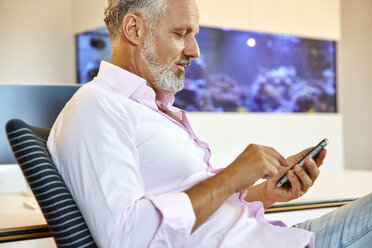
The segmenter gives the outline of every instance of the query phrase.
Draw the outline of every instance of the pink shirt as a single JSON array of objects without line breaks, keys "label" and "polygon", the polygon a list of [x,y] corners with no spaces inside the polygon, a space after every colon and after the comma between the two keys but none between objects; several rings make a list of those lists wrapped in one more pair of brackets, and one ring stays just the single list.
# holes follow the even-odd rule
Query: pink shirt
[{"label": "pink shirt", "polygon": [[[195,221],[195,217],[191,203],[184,191],[196,183],[209,177],[218,172],[213,167],[210,149],[206,143],[198,139],[192,129],[184,111],[172,106],[174,96],[162,96],[155,99],[155,92],[146,85],[145,80],[120,68],[106,62],[102,62],[98,76],[91,82],[83,86],[66,105],[54,124],[48,140],[48,147],[55,163],[80,208],[92,234],[99,247],[225,247],[272,247],[299,248],[313,243],[314,237],[312,233],[293,227],[285,227],[282,222],[270,223],[265,220],[262,202],[247,203],[237,194],[232,195],[211,217],[191,235],[191,231]],[[172,112],[182,120],[182,125],[162,112],[158,108]]]}]

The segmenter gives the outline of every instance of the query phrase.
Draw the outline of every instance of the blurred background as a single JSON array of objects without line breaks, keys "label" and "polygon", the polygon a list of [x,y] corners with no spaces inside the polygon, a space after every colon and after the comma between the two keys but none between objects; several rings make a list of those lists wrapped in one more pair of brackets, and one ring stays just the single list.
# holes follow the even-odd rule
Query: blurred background
[{"label": "blurred background", "polygon": [[[370,58],[372,57],[372,0],[281,0],[234,0],[226,1],[199,0],[202,30],[200,37],[200,46],[205,53],[200,61],[193,64],[193,71],[188,73],[184,95],[179,94],[177,104],[189,110],[249,112],[325,112],[342,116],[342,146],[344,152],[336,155],[342,157],[346,168],[372,170],[372,131],[372,115],[370,109],[372,105],[372,79]],[[78,37],[104,27],[103,18],[103,10],[106,0],[0,0],[0,83],[69,84],[87,81],[94,73],[96,61],[86,64],[83,73],[79,76],[78,63]],[[109,44],[98,39],[88,39],[89,46],[105,54],[109,54]],[[247,59],[244,65],[236,66],[236,59],[243,48],[237,48],[235,40],[243,37]],[[231,90],[224,93],[222,99],[210,96],[219,94],[205,89],[205,84],[214,84],[214,89],[221,90],[227,87]],[[221,42],[210,46],[202,41],[209,39]],[[293,57],[288,57],[283,50],[291,50]],[[235,71],[239,66],[245,74],[241,74]],[[193,102],[185,102],[185,99],[198,99]],[[277,49],[272,49],[276,44],[283,44]],[[248,44],[251,37],[251,45],[256,42],[252,48]],[[304,68],[316,68],[306,72]],[[223,61],[228,64],[216,63],[216,61]],[[302,89],[293,89],[294,84]],[[227,58],[217,57],[226,55],[231,55]],[[280,65],[275,61],[284,62]]]}]

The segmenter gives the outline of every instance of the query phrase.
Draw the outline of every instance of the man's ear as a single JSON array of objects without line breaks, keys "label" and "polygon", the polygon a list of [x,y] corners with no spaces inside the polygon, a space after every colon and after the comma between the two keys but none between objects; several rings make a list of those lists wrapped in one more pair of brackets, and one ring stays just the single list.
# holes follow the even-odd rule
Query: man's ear
[{"label": "man's ear", "polygon": [[140,43],[143,34],[144,24],[142,20],[139,16],[133,14],[129,14],[124,17],[122,25],[123,36],[129,41],[135,45],[141,44]]}]

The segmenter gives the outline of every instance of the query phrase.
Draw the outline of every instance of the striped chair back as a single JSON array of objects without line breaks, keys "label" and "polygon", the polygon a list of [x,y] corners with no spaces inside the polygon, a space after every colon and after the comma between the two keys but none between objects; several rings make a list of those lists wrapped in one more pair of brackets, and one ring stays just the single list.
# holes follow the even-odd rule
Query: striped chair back
[{"label": "striped chair back", "polygon": [[47,148],[46,143],[50,130],[49,128],[41,128],[30,126],[20,120],[15,119],[7,122],[6,127],[7,136],[13,152],[20,167],[43,213],[48,224],[48,227],[58,247],[63,247],[70,248],[97,247],[95,244],[83,217],[73,198],[64,182],[53,163]]}]

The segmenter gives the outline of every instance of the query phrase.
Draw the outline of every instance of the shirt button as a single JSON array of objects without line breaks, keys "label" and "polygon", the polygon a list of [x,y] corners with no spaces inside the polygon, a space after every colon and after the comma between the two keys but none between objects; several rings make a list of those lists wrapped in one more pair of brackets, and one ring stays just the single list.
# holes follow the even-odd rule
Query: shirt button
[{"label": "shirt button", "polygon": [[148,96],[149,92],[148,94],[148,91],[145,91],[144,94],[146,96]]}]

